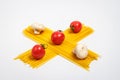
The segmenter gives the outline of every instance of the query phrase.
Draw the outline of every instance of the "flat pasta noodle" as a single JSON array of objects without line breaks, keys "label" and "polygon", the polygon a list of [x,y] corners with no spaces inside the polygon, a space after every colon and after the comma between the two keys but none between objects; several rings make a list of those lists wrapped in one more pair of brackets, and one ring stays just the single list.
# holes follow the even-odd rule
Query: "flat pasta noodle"
[{"label": "flat pasta noodle", "polygon": [[86,58],[82,60],[78,59],[72,52],[72,51],[75,47],[78,41],[82,40],[84,38],[93,32],[93,29],[87,26],[83,25],[82,30],[78,33],[73,33],[70,29],[66,29],[64,32],[65,36],[65,39],[61,45],[56,45],[52,43],[51,39],[51,35],[53,31],[47,28],[46,28],[44,32],[43,31],[40,35],[36,35],[32,32],[34,31],[30,28],[30,26],[23,31],[24,35],[38,43],[43,43],[48,45],[48,49],[47,47],[46,52],[47,52],[45,57],[42,59],[38,60],[34,60],[32,59],[31,61],[30,54],[30,50],[18,56],[17,59],[19,59],[25,63],[29,64],[31,67],[35,68],[41,65],[51,59],[57,55],[59,55],[76,64],[81,67],[82,67],[87,70],[89,69],[89,65],[92,61],[97,59],[98,57],[98,55],[94,52],[90,50],[88,50],[88,54],[87,58]]}]

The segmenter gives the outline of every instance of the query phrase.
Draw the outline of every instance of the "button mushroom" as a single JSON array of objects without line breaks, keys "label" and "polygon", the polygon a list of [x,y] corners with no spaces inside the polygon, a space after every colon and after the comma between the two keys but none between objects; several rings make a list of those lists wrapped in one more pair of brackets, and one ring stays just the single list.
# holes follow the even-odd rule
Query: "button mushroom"
[{"label": "button mushroom", "polygon": [[81,59],[85,59],[86,58],[88,54],[88,50],[86,45],[82,44],[77,44],[77,45],[73,51],[73,52],[76,56],[77,58]]},{"label": "button mushroom", "polygon": [[33,23],[32,25],[31,23],[31,28],[33,29],[34,33],[35,34],[39,34],[45,30],[45,26],[42,24],[37,23]]}]

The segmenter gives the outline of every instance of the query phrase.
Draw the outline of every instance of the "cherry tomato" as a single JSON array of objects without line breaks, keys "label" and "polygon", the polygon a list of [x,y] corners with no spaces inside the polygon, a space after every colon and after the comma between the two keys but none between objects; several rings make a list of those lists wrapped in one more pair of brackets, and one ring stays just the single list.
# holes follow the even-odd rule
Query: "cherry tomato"
[{"label": "cherry tomato", "polygon": [[33,58],[37,59],[41,59],[45,54],[45,50],[42,45],[37,45],[33,46],[32,50],[32,54]]},{"label": "cherry tomato", "polygon": [[59,30],[54,32],[53,32],[51,36],[51,39],[54,44],[59,45],[64,41],[65,37],[64,32],[63,34],[61,30]]},{"label": "cherry tomato", "polygon": [[82,29],[82,25],[81,22],[77,21],[72,21],[74,22],[71,22],[70,26],[71,30],[75,33],[77,33]]}]

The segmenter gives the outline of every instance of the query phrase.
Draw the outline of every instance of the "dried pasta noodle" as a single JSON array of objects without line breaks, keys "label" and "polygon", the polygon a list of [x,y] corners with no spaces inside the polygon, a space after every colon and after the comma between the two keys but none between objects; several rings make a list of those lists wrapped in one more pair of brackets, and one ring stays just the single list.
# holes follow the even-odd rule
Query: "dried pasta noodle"
[{"label": "dried pasta noodle", "polygon": [[99,55],[94,52],[90,50],[88,50],[88,57],[82,60],[77,59],[75,55],[72,52],[72,51],[76,45],[78,41],[82,40],[84,38],[89,35],[93,32],[93,28],[92,30],[90,27],[83,25],[83,26],[82,30],[78,33],[73,33],[70,29],[66,29],[64,32],[65,36],[65,38],[64,42],[60,45],[55,45],[51,42],[50,38],[51,40],[51,35],[53,31],[47,28],[46,28],[44,32],[39,35],[34,35],[33,31],[30,27],[30,26],[26,28],[23,32],[25,36],[29,38],[38,43],[46,44],[48,45],[48,49],[47,47],[46,51],[45,57],[41,58],[43,59],[37,60],[33,59],[31,55],[31,49],[23,53],[14,59],[19,59],[25,63],[30,65],[32,68],[36,68],[40,66],[51,59],[58,55],[59,55],[74,63],[83,68],[87,70],[89,69],[89,65],[93,60],[97,60],[98,56]]}]

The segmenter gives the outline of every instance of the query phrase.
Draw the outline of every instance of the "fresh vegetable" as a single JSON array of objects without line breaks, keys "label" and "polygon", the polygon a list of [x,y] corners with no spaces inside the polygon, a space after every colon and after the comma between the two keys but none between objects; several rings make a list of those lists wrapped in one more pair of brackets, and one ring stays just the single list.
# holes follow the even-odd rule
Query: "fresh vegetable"
[{"label": "fresh vegetable", "polygon": [[32,54],[33,58],[38,59],[40,59],[45,56],[45,50],[42,44],[38,45],[35,45],[32,49]]},{"label": "fresh vegetable", "polygon": [[31,28],[33,29],[34,33],[35,34],[39,34],[45,30],[45,26],[42,24],[37,23],[33,23],[32,25],[31,23]]},{"label": "fresh vegetable", "polygon": [[77,45],[73,51],[74,55],[75,54],[77,58],[81,59],[85,59],[87,57],[88,53],[88,49],[86,45],[82,44],[77,44]]},{"label": "fresh vegetable", "polygon": [[64,33],[60,30],[53,32],[51,36],[51,39],[54,44],[59,45],[64,41],[65,37]]},{"label": "fresh vegetable", "polygon": [[82,25],[81,22],[77,21],[72,21],[74,22],[71,22],[70,26],[71,30],[75,33],[77,33],[82,29]]}]

